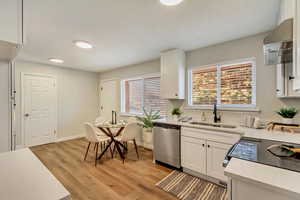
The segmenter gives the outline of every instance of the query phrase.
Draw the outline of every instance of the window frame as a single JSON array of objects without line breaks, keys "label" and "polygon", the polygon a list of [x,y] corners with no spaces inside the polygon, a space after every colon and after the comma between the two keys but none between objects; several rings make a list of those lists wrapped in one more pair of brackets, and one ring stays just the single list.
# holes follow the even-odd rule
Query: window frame
[{"label": "window frame", "polygon": [[[124,110],[126,109],[125,104],[126,104],[125,101],[125,81],[142,80],[149,78],[160,78],[161,76],[161,74],[159,73],[153,73],[149,74],[145,74],[140,76],[131,77],[131,78],[122,79],[120,82],[120,93],[121,91],[120,100],[120,104],[121,116],[143,116],[143,113],[139,113],[127,112]],[[142,103],[144,107],[144,89],[143,91],[142,98]],[[144,87],[144,80],[143,82],[143,89]]]},{"label": "window frame", "polygon": [[[192,97],[193,89],[193,70],[199,70],[207,68],[216,66],[217,68],[217,100],[217,104],[218,108],[226,110],[233,110],[260,111],[257,107],[256,96],[256,87],[257,85],[256,80],[257,82],[256,75],[256,58],[247,58],[245,59],[233,60],[219,63],[201,66],[192,67],[188,69],[188,108],[195,109],[212,109],[214,105],[195,105],[194,106]],[[252,95],[251,104],[221,104],[221,68],[233,65],[245,64],[247,63],[251,63],[252,65]]]}]

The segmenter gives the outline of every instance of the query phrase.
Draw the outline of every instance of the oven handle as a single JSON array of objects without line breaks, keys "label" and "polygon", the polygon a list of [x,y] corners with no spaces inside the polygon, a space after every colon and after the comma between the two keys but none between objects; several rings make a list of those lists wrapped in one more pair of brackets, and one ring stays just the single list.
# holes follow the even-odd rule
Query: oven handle
[{"label": "oven handle", "polygon": [[223,167],[225,168],[228,164],[230,160],[229,153],[230,155],[230,153],[235,147],[238,143],[238,142],[233,145],[231,147],[228,151],[223,162]]}]

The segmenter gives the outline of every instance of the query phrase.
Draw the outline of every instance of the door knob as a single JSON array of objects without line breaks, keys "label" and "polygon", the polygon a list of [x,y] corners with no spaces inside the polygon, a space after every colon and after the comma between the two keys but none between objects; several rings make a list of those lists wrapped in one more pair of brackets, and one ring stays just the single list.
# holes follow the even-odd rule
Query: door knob
[{"label": "door knob", "polygon": [[29,117],[29,114],[27,113],[23,116],[28,117]]}]

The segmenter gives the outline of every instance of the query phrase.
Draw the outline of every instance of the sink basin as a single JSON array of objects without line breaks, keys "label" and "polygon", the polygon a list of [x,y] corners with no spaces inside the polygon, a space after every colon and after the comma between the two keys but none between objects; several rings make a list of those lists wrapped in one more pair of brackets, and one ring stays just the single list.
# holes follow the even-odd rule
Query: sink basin
[{"label": "sink basin", "polygon": [[190,124],[194,125],[209,126],[213,127],[226,128],[233,129],[237,127],[233,125],[221,124],[212,123],[200,122],[190,122]]}]

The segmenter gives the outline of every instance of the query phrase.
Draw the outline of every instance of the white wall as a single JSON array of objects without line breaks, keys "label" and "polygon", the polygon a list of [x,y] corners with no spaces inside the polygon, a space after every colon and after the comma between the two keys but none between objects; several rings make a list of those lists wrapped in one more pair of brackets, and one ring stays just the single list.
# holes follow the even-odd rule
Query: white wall
[{"label": "white wall", "polygon": [[33,73],[50,74],[57,77],[58,95],[58,139],[79,135],[83,135],[84,133],[83,123],[87,121],[94,121],[98,114],[98,77],[97,73],[93,73],[57,67],[49,65],[19,61],[15,63],[16,68],[15,72],[16,82],[16,101],[17,105],[16,110],[17,145],[23,145],[23,139],[21,133],[21,96],[20,98],[21,90],[21,72]]},{"label": "white wall", "polygon": [[9,100],[9,66],[8,62],[0,62],[0,131],[0,152],[4,152],[9,151],[10,147],[10,125]]},{"label": "white wall", "polygon": [[[232,60],[256,57],[257,67],[257,106],[260,108],[261,112],[249,113],[242,112],[222,111],[222,121],[228,123],[239,124],[242,115],[247,114],[259,116],[263,119],[268,120],[278,120],[280,119],[274,112],[283,106],[293,106],[300,109],[300,99],[287,99],[283,100],[276,97],[276,70],[275,66],[268,66],[264,65],[263,48],[263,39],[266,35],[266,33],[262,33],[257,35],[223,43],[208,47],[194,50],[187,52],[187,68],[195,66],[202,66]],[[131,66],[129,66],[111,71],[100,73],[100,79],[107,79],[116,78],[118,79],[131,76],[135,76],[139,74],[152,73],[160,71],[160,64],[159,59],[153,61]],[[208,119],[212,118],[212,111],[190,110],[184,110],[186,115],[192,116],[196,119],[200,119],[201,112],[205,112]],[[186,104],[182,101],[172,101],[170,105],[179,106]],[[300,113],[296,119],[300,124]]]}]

